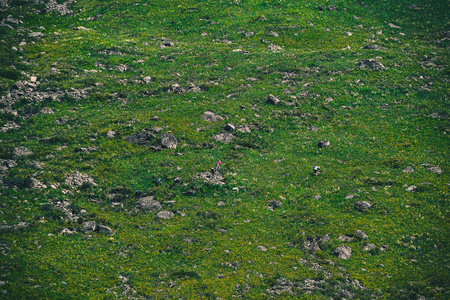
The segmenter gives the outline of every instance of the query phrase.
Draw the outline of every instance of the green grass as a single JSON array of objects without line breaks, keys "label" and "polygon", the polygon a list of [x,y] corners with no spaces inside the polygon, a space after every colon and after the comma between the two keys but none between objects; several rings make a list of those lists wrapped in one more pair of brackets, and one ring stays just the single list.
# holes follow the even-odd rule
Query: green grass
[{"label": "green grass", "polygon": [[[282,278],[301,286],[307,278],[322,282],[311,294],[297,288],[273,297],[283,299],[312,299],[349,298],[341,290],[352,292],[354,299],[417,299],[420,295],[435,299],[448,299],[449,237],[449,158],[448,38],[448,4],[444,1],[415,1],[420,10],[410,9],[408,1],[365,1],[367,9],[355,1],[160,1],[79,1],[69,6],[75,14],[63,16],[45,12],[45,4],[34,5],[24,1],[10,1],[10,8],[0,12],[1,19],[11,15],[24,23],[0,28],[0,93],[5,96],[16,81],[38,76],[37,92],[65,91],[63,98],[38,101],[24,98],[11,106],[0,104],[0,127],[13,120],[21,129],[0,133],[0,159],[14,159],[18,165],[5,172],[0,197],[0,221],[12,225],[27,222],[27,228],[1,229],[0,292],[4,299],[142,299],[228,299],[235,297],[266,300]],[[122,138],[154,126],[173,133],[179,141],[177,149],[154,152],[147,147],[129,144]],[[135,190],[154,196],[176,216],[170,220],[157,220],[154,213],[136,210]],[[212,140],[213,135],[222,132],[226,124],[259,126],[250,133],[232,132],[236,137],[229,145]],[[216,186],[196,179],[197,174],[209,171],[219,159],[223,162],[224,186]],[[67,187],[65,179],[76,171],[91,175],[98,186]],[[329,234],[331,240],[313,255],[304,249],[304,241]],[[114,230],[114,234],[83,233],[82,223],[93,220]],[[373,58],[388,68],[384,72],[359,68],[359,61]],[[51,203],[67,201],[79,220],[71,221]],[[352,247],[351,259],[340,260],[332,253],[341,243]],[[353,235],[359,229],[369,235],[368,240],[338,241],[341,234]],[[210,123],[199,118],[208,109],[226,118],[222,121]],[[33,156],[16,159],[11,152],[21,145],[33,151]],[[202,92],[169,93],[175,83],[186,89],[195,84]],[[354,201],[372,201],[373,207],[364,213],[354,210]],[[273,106],[265,102],[270,93],[292,105]],[[29,187],[34,177],[49,187],[38,191]],[[72,89],[89,89],[86,97],[78,99],[71,94]],[[268,200],[281,200],[283,205],[273,211],[267,209]],[[171,39],[176,46],[160,49],[162,36]],[[382,51],[359,49],[370,43],[388,48]],[[352,288],[348,278],[357,280],[368,289]],[[319,11],[317,6],[335,5],[337,11]],[[278,54],[267,49],[270,43],[284,48]],[[316,142],[329,139],[331,146],[319,149]],[[320,176],[311,176],[314,164],[322,167]],[[434,175],[427,168],[439,165],[443,173]],[[375,243],[377,248],[369,252],[362,250],[367,243]],[[52,108],[54,114],[37,114],[44,107]],[[43,39],[30,37],[29,32],[43,32]],[[60,235],[64,228],[77,231],[74,235]],[[201,144],[212,141],[216,147],[207,150]],[[161,178],[165,186],[156,186],[155,179]],[[418,186],[415,192],[405,191],[411,185]],[[111,139],[106,136],[111,129],[117,134]],[[401,171],[413,165],[413,174]],[[388,245],[387,251],[379,251],[380,245]],[[72,29],[79,26],[87,27],[88,31]],[[96,147],[87,154],[82,148]],[[389,22],[402,28],[390,28]],[[150,83],[141,81],[150,75]],[[120,194],[114,201],[109,195]],[[45,163],[41,169],[35,162]]]}]

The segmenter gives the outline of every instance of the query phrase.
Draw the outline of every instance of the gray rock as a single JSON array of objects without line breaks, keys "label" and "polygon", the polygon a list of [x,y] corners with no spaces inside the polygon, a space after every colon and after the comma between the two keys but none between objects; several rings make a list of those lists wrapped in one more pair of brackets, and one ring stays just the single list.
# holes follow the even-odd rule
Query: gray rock
[{"label": "gray rock", "polygon": [[169,39],[164,37],[160,39],[162,40],[161,41],[160,48],[172,47],[176,44]]},{"label": "gray rock", "polygon": [[273,31],[270,31],[268,34],[275,37],[279,37],[279,34]]},{"label": "gray rock", "polygon": [[225,183],[224,181],[223,183],[224,177],[217,171],[213,172],[215,173],[209,172],[204,173],[200,173],[197,175],[197,179],[199,179],[205,181],[214,185],[224,185]]},{"label": "gray rock", "polygon": [[228,132],[222,132],[222,133],[214,135],[212,137],[214,140],[219,141],[225,143],[230,143],[235,137],[234,135]]},{"label": "gray rock", "polygon": [[156,218],[160,219],[169,220],[174,217],[174,213],[170,211],[164,210],[161,211],[156,214]]},{"label": "gray rock", "polygon": [[325,6],[325,10],[332,11],[336,11],[336,7],[332,5],[330,5],[326,7]]},{"label": "gray rock", "polygon": [[37,179],[33,177],[31,179],[32,183],[31,184],[31,188],[38,189],[43,189],[47,188],[47,186]]},{"label": "gray rock", "polygon": [[352,249],[349,246],[345,245],[339,245],[334,251],[334,252],[338,257],[340,259],[344,259],[346,260],[350,258],[352,253]]},{"label": "gray rock", "polygon": [[442,169],[438,166],[435,166],[428,168],[428,172],[429,171],[432,173],[436,174],[440,174],[442,173]]},{"label": "gray rock", "polygon": [[109,130],[106,135],[108,139],[109,138],[110,139],[115,137],[116,132],[112,130]]},{"label": "gray rock", "polygon": [[110,227],[103,225],[98,225],[97,230],[100,233],[112,233],[114,232]]},{"label": "gray rock", "polygon": [[16,148],[15,148],[13,152],[14,157],[30,156],[34,153],[25,147],[21,146]]},{"label": "gray rock", "polygon": [[379,62],[372,59],[367,59],[369,60],[363,60],[359,62],[359,66],[362,68],[368,68],[374,70],[379,70],[381,71],[386,70],[386,67],[382,64]]},{"label": "gray rock", "polygon": [[317,127],[313,126],[312,126],[308,129],[313,132],[318,132],[319,130]]},{"label": "gray rock", "polygon": [[201,115],[201,119],[209,122],[213,122],[222,121],[223,119],[224,118],[217,114],[214,114],[216,113],[210,111],[206,111]]},{"label": "gray rock", "polygon": [[271,207],[273,209],[277,208],[282,206],[284,204],[280,201],[278,200],[271,200],[267,201],[269,207]]},{"label": "gray rock", "polygon": [[412,185],[406,188],[407,193],[408,192],[412,192],[416,191],[417,187],[418,186]]},{"label": "gray rock", "polygon": [[261,245],[256,248],[262,251],[267,251],[267,248],[264,246]]},{"label": "gray rock", "polygon": [[228,131],[233,131],[235,130],[235,126],[233,124],[229,123],[227,123],[225,127],[225,130]]},{"label": "gray rock", "polygon": [[319,141],[317,144],[318,147],[321,148],[329,147],[330,146],[330,142],[327,140],[321,140],[323,141]]},{"label": "gray rock", "polygon": [[355,234],[355,236],[362,240],[369,238],[367,237],[369,236],[362,231],[361,230],[357,230]]},{"label": "gray rock", "polygon": [[274,44],[270,44],[267,49],[274,52],[278,52],[282,50],[282,47],[278,46]]},{"label": "gray rock", "polygon": [[414,172],[414,168],[411,166],[406,167],[403,171],[405,173],[410,173]]},{"label": "gray rock", "polygon": [[75,30],[84,31],[88,31],[92,30],[85,27],[81,26],[76,27],[72,28]]},{"label": "gray rock", "polygon": [[162,209],[162,206],[159,201],[156,201],[153,196],[146,196],[148,197],[144,197],[138,200],[138,205],[142,208],[148,211],[153,212]]},{"label": "gray rock", "polygon": [[161,145],[165,148],[174,149],[178,148],[177,147],[178,142],[176,138],[172,133],[168,132],[169,133],[166,133],[161,136],[162,140],[161,141]]},{"label": "gray rock", "polygon": [[63,2],[65,3],[60,4],[55,0],[49,0],[46,5],[46,8],[47,12],[55,12],[61,15],[69,15],[73,14],[73,11],[68,8],[67,5],[69,5],[75,1],[76,0],[70,0]]},{"label": "gray rock", "polygon": [[45,107],[41,109],[41,113],[44,114],[54,114],[54,112],[51,108]]},{"label": "gray rock", "polygon": [[145,130],[142,131],[137,133],[126,137],[123,139],[129,143],[130,143],[138,145],[151,145],[154,141],[156,137],[154,134],[149,132]]},{"label": "gray rock", "polygon": [[379,46],[375,44],[370,44],[366,45],[362,47],[361,48],[361,49],[370,50],[386,50],[387,48]]},{"label": "gray rock", "polygon": [[345,242],[349,242],[353,240],[353,237],[346,235],[340,235],[337,239],[340,241]]},{"label": "gray rock", "polygon": [[143,82],[147,84],[151,83],[151,77],[149,76],[147,76],[143,78]]},{"label": "gray rock", "polygon": [[352,36],[352,33],[350,32],[345,31],[343,34],[346,36]]},{"label": "gray rock", "polygon": [[82,223],[82,227],[84,232],[95,232],[97,230],[98,226],[97,222],[93,221],[87,221]]},{"label": "gray rock", "polygon": [[67,228],[64,228],[60,233],[60,235],[67,236],[73,235],[76,234],[76,230],[73,230],[73,231]]},{"label": "gray rock", "polygon": [[390,23],[388,24],[390,28],[399,29],[400,29],[402,28],[392,23]]},{"label": "gray rock", "polygon": [[92,177],[88,176],[87,174],[83,174],[78,171],[75,172],[75,173],[67,177],[65,181],[66,184],[72,186],[80,186],[86,183],[93,185],[93,186],[97,186]]},{"label": "gray rock", "polygon": [[13,130],[18,129],[21,127],[13,121],[8,121],[4,126],[0,128],[0,132],[7,132]]},{"label": "gray rock", "polygon": [[251,129],[249,125],[240,125],[237,129],[238,132],[246,133],[250,133],[251,131]]},{"label": "gray rock", "polygon": [[369,243],[363,247],[363,250],[366,251],[370,251],[376,248],[376,245],[373,243]]},{"label": "gray rock", "polygon": [[372,206],[371,202],[367,201],[358,201],[354,203],[354,208],[357,210],[361,211],[365,211],[371,208]]},{"label": "gray rock", "polygon": [[270,94],[267,99],[266,102],[273,105],[278,105],[280,102],[280,100],[271,94]]}]

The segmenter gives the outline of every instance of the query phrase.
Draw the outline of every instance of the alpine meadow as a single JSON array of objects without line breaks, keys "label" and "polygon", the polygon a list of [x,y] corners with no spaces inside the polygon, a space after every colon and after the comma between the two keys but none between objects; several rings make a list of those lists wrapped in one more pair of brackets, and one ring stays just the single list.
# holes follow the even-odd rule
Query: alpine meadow
[{"label": "alpine meadow", "polygon": [[396,299],[450,299],[450,108],[449,91],[450,1],[439,0],[110,0],[0,0],[0,299]]}]

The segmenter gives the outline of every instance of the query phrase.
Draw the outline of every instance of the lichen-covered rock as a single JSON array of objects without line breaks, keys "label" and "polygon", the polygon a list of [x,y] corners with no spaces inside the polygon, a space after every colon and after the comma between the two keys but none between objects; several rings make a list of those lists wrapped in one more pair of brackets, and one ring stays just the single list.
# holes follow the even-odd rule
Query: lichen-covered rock
[{"label": "lichen-covered rock", "polygon": [[367,59],[369,60],[364,60],[360,61],[359,66],[362,68],[368,68],[374,70],[378,70],[383,71],[381,70],[386,70],[386,67],[382,64],[379,62],[372,59]]},{"label": "lichen-covered rock", "polygon": [[210,111],[206,111],[201,115],[201,119],[209,122],[213,122],[222,121],[223,119],[224,118],[217,114],[214,114],[216,113]]},{"label": "lichen-covered rock", "polygon": [[362,240],[369,238],[367,237],[369,236],[362,231],[361,230],[357,230],[355,234],[356,237]]},{"label": "lichen-covered rock", "polygon": [[149,196],[139,199],[138,204],[140,207],[150,212],[158,211],[158,210],[162,209],[162,206],[160,202],[155,200],[153,196]]},{"label": "lichen-covered rock", "polygon": [[372,206],[371,202],[367,201],[358,201],[354,203],[354,208],[357,210],[361,211],[365,211],[371,208]]},{"label": "lichen-covered rock", "polygon": [[65,182],[67,185],[74,186],[80,186],[86,183],[94,186],[98,186],[97,185],[94,181],[93,178],[86,174],[81,173],[78,171],[75,172],[75,173],[71,175],[66,178]]},{"label": "lichen-covered rock", "polygon": [[156,214],[156,218],[160,219],[169,220],[174,217],[174,213],[170,211],[164,210],[161,211]]},{"label": "lichen-covered rock", "polygon": [[267,99],[266,102],[273,105],[278,105],[280,102],[280,100],[274,96],[275,95],[270,94]]},{"label": "lichen-covered rock", "polygon": [[352,253],[352,249],[349,246],[345,245],[341,245],[337,247],[334,252],[338,257],[340,259],[344,259],[346,260],[350,258]]},{"label": "lichen-covered rock", "polygon": [[172,149],[176,149],[178,144],[178,142],[176,138],[172,133],[169,132],[164,134],[161,137],[161,143],[162,147]]},{"label": "lichen-covered rock", "polygon": [[225,143],[230,143],[235,137],[234,135],[228,132],[221,132],[223,133],[216,134],[212,137],[214,140],[219,141]]},{"label": "lichen-covered rock", "polygon": [[124,140],[130,143],[138,145],[147,145],[147,146],[152,144],[156,137],[155,135],[145,130],[142,131],[126,137],[125,136]]}]

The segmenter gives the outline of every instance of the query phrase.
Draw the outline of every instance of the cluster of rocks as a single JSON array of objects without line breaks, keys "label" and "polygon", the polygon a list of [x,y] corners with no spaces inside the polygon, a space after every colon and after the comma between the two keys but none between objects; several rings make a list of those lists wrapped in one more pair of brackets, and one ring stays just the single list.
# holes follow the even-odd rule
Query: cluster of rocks
[{"label": "cluster of rocks", "polygon": [[208,183],[215,185],[223,185],[225,184],[223,175],[218,171],[213,171],[213,170],[210,172],[201,173],[197,174],[197,179],[202,180]]},{"label": "cluster of rocks", "polygon": [[193,83],[189,83],[186,87],[183,87],[178,84],[174,84],[169,88],[167,92],[172,93],[178,94],[187,93],[201,93],[202,91],[202,89],[194,84]]},{"label": "cluster of rocks", "polygon": [[94,182],[93,178],[86,174],[81,173],[78,171],[76,171],[76,172],[70,175],[66,178],[65,183],[70,186],[81,186],[85,184],[91,185],[93,186],[97,186],[97,183]]},{"label": "cluster of rocks", "polygon": [[46,8],[47,12],[55,12],[59,14],[60,15],[72,15],[73,13],[73,11],[69,9],[69,5],[75,2],[75,0],[69,0],[61,4],[60,4],[55,0],[49,0],[46,5]]},{"label": "cluster of rocks", "polygon": [[386,70],[386,67],[381,63],[373,59],[369,59],[365,60],[361,60],[358,65],[362,68],[367,68],[369,69],[381,71]]},{"label": "cluster of rocks", "polygon": [[160,202],[156,200],[153,196],[145,196],[147,197],[140,198],[137,203],[137,207],[135,208],[148,212],[154,212],[159,210],[159,212],[155,214],[156,219],[169,220],[173,218],[175,214],[171,211],[167,210],[162,210],[162,206]]},{"label": "cluster of rocks", "polygon": [[[159,141],[157,138],[156,133],[158,133],[163,129],[158,127],[153,127],[151,128],[145,128],[141,130],[142,131],[126,137],[124,137],[124,140],[130,143],[137,145],[144,146],[148,146],[155,151],[159,151],[163,148],[176,149],[178,144],[178,141],[174,135],[170,131],[161,135]],[[110,138],[114,137],[114,134],[112,132],[108,132]]]},{"label": "cluster of rocks", "polygon": [[82,223],[82,228],[84,233],[96,232],[99,233],[106,233],[110,234],[114,232],[110,227],[103,225],[99,224],[95,221],[86,221]]}]

